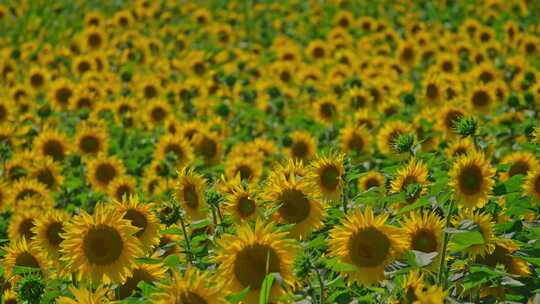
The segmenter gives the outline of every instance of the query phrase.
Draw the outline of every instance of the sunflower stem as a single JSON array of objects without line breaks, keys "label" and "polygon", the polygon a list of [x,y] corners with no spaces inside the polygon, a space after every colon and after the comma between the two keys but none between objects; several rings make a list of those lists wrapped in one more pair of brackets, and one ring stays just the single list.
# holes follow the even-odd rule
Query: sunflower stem
[{"label": "sunflower stem", "polygon": [[72,285],[76,288],[78,288],[78,283],[75,273],[71,273]]},{"label": "sunflower stem", "polygon": [[320,300],[319,304],[324,304],[324,283],[318,269],[314,268],[313,267],[314,272],[315,272],[319,282],[320,288],[320,295],[319,293]]},{"label": "sunflower stem", "polygon": [[193,264],[192,253],[191,249],[190,240],[186,230],[186,226],[183,218],[183,214],[180,214],[179,216],[179,220],[181,224],[182,229],[186,245],[186,249],[189,263],[192,264]]},{"label": "sunflower stem", "polygon": [[445,262],[446,255],[446,251],[449,239],[449,235],[447,231],[446,231],[448,228],[450,223],[450,219],[454,208],[454,200],[450,200],[450,205],[449,205],[445,221],[445,230],[443,236],[443,241],[440,258],[439,264],[439,268],[437,282],[445,288],[446,282],[446,278],[443,283],[443,276],[445,278],[447,277],[443,274],[446,272],[446,260]]}]

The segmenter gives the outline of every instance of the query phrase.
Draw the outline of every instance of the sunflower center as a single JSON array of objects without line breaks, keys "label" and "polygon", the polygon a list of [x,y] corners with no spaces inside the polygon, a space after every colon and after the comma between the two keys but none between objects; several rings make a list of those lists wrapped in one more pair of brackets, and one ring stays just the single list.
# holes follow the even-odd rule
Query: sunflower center
[{"label": "sunflower center", "polygon": [[140,237],[144,232],[148,224],[147,219],[145,215],[138,211],[133,209],[129,209],[124,216],[124,219],[126,219],[130,220],[132,225],[140,229],[139,231],[135,233],[135,236]]},{"label": "sunflower center", "polygon": [[102,266],[111,264],[117,261],[122,254],[124,247],[123,241],[121,236],[116,229],[104,225],[100,225],[90,229],[84,237],[83,242],[83,250],[87,259],[90,263]]},{"label": "sunflower center", "polygon": [[146,99],[150,99],[156,97],[158,94],[157,89],[153,86],[146,86],[144,89],[144,95]]},{"label": "sunflower center", "polygon": [[435,234],[431,231],[427,229],[421,229],[415,233],[412,237],[412,249],[423,252],[428,253],[437,251],[437,238]]},{"label": "sunflower center", "polygon": [[56,182],[55,178],[53,174],[49,169],[46,168],[39,171],[38,172],[36,177],[38,181],[44,184],[50,189],[54,188],[56,184]]},{"label": "sunflower center", "polygon": [[58,247],[63,240],[63,238],[59,235],[64,232],[62,223],[56,222],[51,224],[47,227],[46,233],[47,239],[50,244],[56,247]]},{"label": "sunflower center", "polygon": [[184,186],[183,196],[184,200],[185,201],[187,206],[192,209],[196,209],[198,207],[199,201],[197,192],[195,186],[191,184],[189,184]]},{"label": "sunflower center", "polygon": [[25,189],[20,192],[19,193],[15,198],[16,201],[22,200],[24,199],[35,195],[38,196],[40,195],[40,193],[33,189]]},{"label": "sunflower center", "polygon": [[177,144],[170,144],[166,146],[165,151],[167,153],[172,153],[176,156],[179,161],[183,159],[184,153],[183,149]]},{"label": "sunflower center", "polygon": [[88,40],[88,44],[93,48],[98,48],[101,46],[102,42],[101,36],[100,35],[96,33],[93,33],[89,35]]},{"label": "sunflower center", "polygon": [[64,150],[63,145],[60,141],[52,139],[46,142],[43,146],[43,153],[46,155],[50,156],[56,161],[62,160],[64,156]]},{"label": "sunflower center", "polygon": [[427,85],[426,90],[426,96],[430,99],[437,99],[439,95],[439,89],[436,84],[431,83]]},{"label": "sunflower center", "polygon": [[490,100],[490,98],[487,92],[483,91],[477,91],[473,94],[472,99],[472,104],[478,107],[483,107],[489,104]]},{"label": "sunflower center", "polygon": [[482,183],[483,175],[481,169],[475,165],[470,165],[470,166],[463,168],[460,173],[458,178],[461,191],[467,195],[473,195],[477,193],[481,189],[483,182]]},{"label": "sunflower center", "polygon": [[452,72],[453,70],[453,65],[451,61],[446,61],[444,62],[443,62],[441,66],[443,71],[448,72]]},{"label": "sunflower center", "polygon": [[491,72],[487,71],[483,71],[479,76],[479,78],[482,82],[486,83],[490,82],[494,80],[494,76]]},{"label": "sunflower center", "polygon": [[325,52],[323,48],[318,46],[314,48],[312,53],[313,57],[317,59],[321,58],[325,56]]},{"label": "sunflower center", "polygon": [[238,201],[237,205],[238,211],[242,217],[247,217],[251,215],[255,210],[255,202],[247,196],[242,196]]},{"label": "sunflower center", "polygon": [[388,255],[390,251],[390,241],[384,233],[373,227],[368,227],[357,232],[350,238],[348,246],[349,248],[349,253],[352,263],[359,267],[373,267],[381,265]]},{"label": "sunflower center", "polygon": [[479,257],[478,263],[479,261],[479,263],[494,267],[495,266],[499,264],[506,266],[510,264],[511,264],[511,259],[510,252],[506,249],[500,246],[496,245],[495,249],[494,250],[491,254],[489,254],[484,257]]},{"label": "sunflower center", "polygon": [[287,189],[282,192],[279,201],[283,203],[279,209],[279,213],[283,219],[289,223],[297,223],[301,222],[306,219],[309,215],[310,211],[310,206],[309,201],[307,197],[302,191],[295,189]]},{"label": "sunflower center", "polygon": [[250,286],[252,290],[256,290],[260,289],[265,277],[267,274],[280,271],[280,261],[278,256],[274,249],[266,245],[259,244],[255,244],[244,248],[237,254],[234,264],[234,273],[236,278],[240,283],[244,287]]},{"label": "sunflower center", "polygon": [[121,199],[125,196],[129,196],[133,191],[130,185],[126,184],[121,184],[116,190],[115,194],[115,198],[118,200],[123,200]]},{"label": "sunflower center", "polygon": [[325,118],[328,119],[332,118],[335,112],[336,112],[336,108],[334,104],[330,103],[323,103],[320,108],[321,115]]},{"label": "sunflower center", "polygon": [[461,112],[457,111],[451,111],[449,112],[448,112],[445,118],[445,124],[447,128],[447,129],[451,129],[455,128],[456,121],[457,122],[463,115]]},{"label": "sunflower center", "polygon": [[98,138],[94,136],[90,135],[87,135],[82,138],[80,142],[80,146],[81,150],[85,153],[92,154],[99,152],[100,148],[100,142]]},{"label": "sunflower center", "polygon": [[56,98],[57,102],[64,106],[68,105],[69,101],[73,94],[72,90],[68,88],[63,87],[56,91]]},{"label": "sunflower center", "polygon": [[539,194],[540,194],[540,176],[536,176],[534,180],[534,191]]},{"label": "sunflower center", "polygon": [[305,142],[301,141],[297,141],[299,142],[294,143],[292,150],[292,154],[297,158],[301,158],[301,159],[306,157],[308,152],[308,146]]},{"label": "sunflower center", "polygon": [[335,190],[337,187],[339,183],[340,174],[339,169],[332,165],[323,168],[320,177],[322,186],[328,190]]},{"label": "sunflower center", "polygon": [[243,180],[250,180],[253,174],[252,170],[249,166],[245,165],[239,165],[236,170],[236,174],[239,174],[242,181]]},{"label": "sunflower center", "polygon": [[351,101],[352,106],[356,109],[363,108],[366,106],[367,102],[365,97],[360,95],[361,96],[354,96],[352,99],[352,103]]},{"label": "sunflower center", "polygon": [[32,86],[32,87],[37,88],[42,86],[44,82],[44,78],[43,75],[39,74],[33,74],[30,78],[30,82]]},{"label": "sunflower center", "polygon": [[32,230],[32,229],[35,225],[33,219],[29,218],[27,219],[25,219],[20,223],[18,228],[19,232],[20,235],[25,237],[27,241],[30,241],[35,235],[35,234]]},{"label": "sunflower center", "polygon": [[349,149],[353,150],[358,152],[363,150],[364,146],[364,140],[361,136],[357,134],[353,134],[350,138],[347,145],[348,145]]},{"label": "sunflower center", "polygon": [[207,137],[204,137],[201,142],[199,146],[199,149],[203,155],[203,157],[207,160],[213,159],[217,152],[217,144],[211,139]]},{"label": "sunflower center", "polygon": [[207,304],[207,301],[202,297],[196,293],[195,293],[191,291],[189,291],[181,293],[179,297],[180,301],[179,303],[186,304]]},{"label": "sunflower center", "polygon": [[375,178],[370,178],[365,182],[366,188],[367,189],[369,189],[373,187],[379,187],[380,185],[379,181]]},{"label": "sunflower center", "polygon": [[142,269],[135,269],[131,277],[127,279],[125,283],[119,287],[120,299],[128,298],[134,291],[139,291],[138,284],[143,281],[148,283],[152,282],[152,277],[146,270]]},{"label": "sunflower center", "polygon": [[412,48],[408,47],[407,47],[403,49],[401,53],[401,57],[402,61],[408,62],[412,60],[414,57],[414,51]]},{"label": "sunflower center", "polygon": [[152,109],[151,113],[152,119],[156,122],[162,121],[165,117],[166,116],[166,112],[163,108],[159,107],[156,107]]},{"label": "sunflower center", "polygon": [[83,61],[78,64],[77,69],[80,74],[84,74],[85,72],[89,71],[91,67],[89,62],[85,61]]},{"label": "sunflower center", "polygon": [[96,170],[96,177],[99,182],[104,185],[106,185],[116,177],[117,173],[117,172],[114,166],[108,163],[99,164]]},{"label": "sunflower center", "polygon": [[16,257],[15,264],[17,266],[26,267],[39,268],[39,263],[37,259],[30,253],[26,251],[21,253]]},{"label": "sunflower center", "polygon": [[509,170],[509,176],[511,177],[518,174],[526,175],[529,170],[529,166],[527,162],[523,161],[518,161],[514,163]]}]

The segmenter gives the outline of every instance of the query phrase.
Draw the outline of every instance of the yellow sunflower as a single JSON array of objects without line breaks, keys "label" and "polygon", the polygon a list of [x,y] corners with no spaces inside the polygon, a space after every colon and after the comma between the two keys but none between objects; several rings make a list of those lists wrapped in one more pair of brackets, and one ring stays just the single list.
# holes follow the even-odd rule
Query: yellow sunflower
[{"label": "yellow sunflower", "polygon": [[62,210],[49,210],[44,216],[40,216],[35,219],[32,231],[35,235],[34,242],[37,246],[47,253],[50,258],[55,258],[59,256],[60,245],[64,239],[60,236],[64,231],[64,226],[71,218],[70,214]]},{"label": "yellow sunflower", "polygon": [[32,164],[30,171],[30,177],[35,179],[39,182],[45,185],[49,190],[53,191],[58,189],[61,185],[64,179],[63,175],[61,173],[61,169],[58,163],[55,163],[51,157],[46,156],[36,159]]},{"label": "yellow sunflower", "polygon": [[338,257],[342,262],[353,265],[356,271],[339,272],[344,276],[348,278],[349,282],[355,282],[366,285],[378,283],[384,279],[384,268],[405,250],[406,244],[403,240],[401,231],[397,228],[385,224],[388,218],[387,214],[375,216],[372,209],[368,207],[364,212],[358,211],[347,216],[342,225],[336,227],[331,230],[330,235],[329,246],[330,256]]},{"label": "yellow sunflower", "polygon": [[87,124],[83,124],[77,128],[77,133],[75,139],[75,145],[79,153],[86,156],[95,156],[108,150],[108,136],[106,130],[103,126],[92,126]]},{"label": "yellow sunflower", "polygon": [[489,163],[481,152],[472,151],[465,155],[460,156],[454,163],[449,173],[450,181],[449,185],[454,189],[454,197],[459,204],[467,208],[480,208],[486,204],[494,184],[493,178],[495,170],[490,167]]},{"label": "yellow sunflower", "polygon": [[279,296],[284,294],[297,284],[293,274],[293,264],[298,247],[293,240],[286,238],[287,232],[274,232],[272,224],[265,224],[257,220],[254,230],[248,224],[237,227],[236,235],[228,234],[221,237],[218,241],[219,250],[215,259],[219,263],[218,270],[220,282],[227,292],[238,293],[247,287],[251,287],[245,299],[247,304],[258,303],[262,284],[267,274],[272,273],[279,273],[282,279],[283,284],[274,284],[271,289],[270,301],[275,302]]},{"label": "yellow sunflower", "polygon": [[294,225],[289,230],[291,236],[296,238],[305,239],[310,235],[312,231],[322,227],[325,214],[324,209],[321,203],[313,197],[314,192],[310,190],[310,184],[305,182],[305,180],[296,178],[289,179],[281,177],[273,179],[268,181],[264,195],[277,209],[273,216],[277,222]]},{"label": "yellow sunflower", "polygon": [[4,248],[6,253],[3,259],[3,264],[6,277],[10,277],[13,275],[14,267],[23,267],[36,268],[36,272],[39,271],[42,276],[47,277],[49,269],[49,265],[47,259],[42,254],[41,250],[34,245],[27,242],[25,238],[19,240],[10,242],[8,247]]},{"label": "yellow sunflower", "polygon": [[77,288],[70,286],[68,288],[74,298],[63,296],[57,298],[56,300],[58,304],[89,304],[108,303],[109,301],[107,294],[109,290],[107,287],[100,285],[94,291],[85,287],[81,287]]},{"label": "yellow sunflower", "polygon": [[132,274],[132,270],[135,266],[135,259],[143,256],[144,252],[142,244],[135,235],[140,229],[131,225],[131,220],[123,218],[124,214],[113,208],[106,208],[101,204],[97,204],[93,215],[83,212],[64,225],[65,233],[59,235],[65,240],[60,244],[62,256],[60,260],[66,263],[65,270],[77,274],[78,278],[88,280],[94,283],[121,283]]},{"label": "yellow sunflower", "polygon": [[324,156],[320,156],[310,164],[308,175],[307,178],[312,188],[317,189],[323,199],[331,201],[335,201],[340,199],[343,191],[345,170],[344,165],[344,155],[336,153]]},{"label": "yellow sunflower", "polygon": [[179,171],[175,189],[175,198],[187,215],[187,216],[193,220],[198,220],[206,217],[206,212],[207,210],[204,195],[206,187],[206,181],[203,176],[197,173],[192,169],[185,167]]},{"label": "yellow sunflower", "polygon": [[146,204],[140,202],[137,196],[129,195],[130,196],[125,196],[120,200],[116,200],[116,210],[124,214],[123,219],[131,220],[131,225],[141,229],[134,234],[139,239],[146,250],[149,250],[155,246],[158,245],[159,241],[161,225],[157,217],[152,213],[153,204],[148,203]]},{"label": "yellow sunflower", "polygon": [[193,150],[191,146],[188,141],[178,136],[170,134],[166,134],[161,137],[156,147],[155,154],[155,158],[160,160],[164,160],[168,153],[172,153],[176,158],[177,163],[175,164],[178,166],[184,166],[189,165],[193,158]]},{"label": "yellow sunflower", "polygon": [[10,241],[15,241],[19,239],[25,238],[28,242],[32,241],[35,235],[33,228],[35,228],[36,220],[42,216],[41,210],[34,208],[30,208],[28,209],[17,209],[10,219],[10,223],[8,229],[8,234]]},{"label": "yellow sunflower", "polygon": [[531,270],[529,264],[524,260],[520,258],[513,255],[513,253],[519,250],[519,245],[514,241],[510,239],[496,239],[495,242],[495,246],[492,252],[487,254],[484,256],[479,256],[475,261],[479,263],[494,267],[498,265],[503,265],[505,270],[509,273],[523,277],[527,277],[531,274]]},{"label": "yellow sunflower", "polygon": [[130,196],[135,194],[136,190],[136,182],[135,178],[128,175],[123,175],[116,178],[109,184],[107,191],[111,198],[118,201],[122,201],[124,196]]},{"label": "yellow sunflower", "polygon": [[67,136],[63,134],[56,130],[49,129],[45,129],[35,137],[33,144],[34,148],[38,154],[51,157],[55,161],[61,161],[69,154],[70,150],[70,141]]},{"label": "yellow sunflower", "polygon": [[361,126],[357,127],[350,125],[340,130],[340,142],[341,150],[346,153],[355,153],[356,155],[369,154],[371,151],[371,145],[372,137],[365,127]]},{"label": "yellow sunflower", "polygon": [[[458,215],[451,220],[454,227],[460,228],[460,226],[466,225],[468,226],[470,222],[475,226],[473,231],[478,231],[482,236],[483,240],[483,244],[476,244],[462,250],[463,253],[474,258],[479,256],[483,257],[487,254],[492,253],[495,248],[495,237],[493,229],[494,228],[494,224],[490,215],[480,211],[473,211],[469,209],[461,209]],[[452,243],[449,245],[452,247]]]},{"label": "yellow sunflower", "polygon": [[225,164],[225,173],[228,179],[233,179],[237,175],[239,175],[241,180],[250,184],[256,185],[262,175],[264,166],[259,157],[254,156],[248,157],[239,157],[229,156]]},{"label": "yellow sunflower", "polygon": [[375,170],[371,170],[362,176],[358,179],[358,188],[363,191],[366,191],[373,187],[384,187],[385,183],[385,177],[379,172]]},{"label": "yellow sunflower", "polygon": [[411,203],[427,192],[428,174],[428,170],[425,164],[420,160],[414,159],[416,158],[411,158],[408,164],[397,171],[395,179],[391,183],[391,190],[396,193],[402,192],[406,191],[408,186],[415,184],[421,186],[421,190],[413,197],[407,198],[407,202]]},{"label": "yellow sunflower", "polygon": [[193,137],[192,141],[196,152],[200,155],[207,164],[216,164],[220,162],[222,156],[223,150],[223,144],[221,138],[216,133],[207,131],[198,131]]},{"label": "yellow sunflower", "polygon": [[408,238],[408,249],[428,253],[435,252],[440,253],[442,248],[442,241],[444,222],[435,212],[413,212],[403,220],[402,225],[401,225]]},{"label": "yellow sunflower", "polygon": [[529,171],[534,171],[539,167],[539,163],[534,154],[530,152],[526,151],[517,151],[519,152],[514,152],[506,156],[501,160],[501,164],[511,165],[507,172],[502,172],[500,178],[503,182],[507,180],[513,176],[518,174],[527,175]]},{"label": "yellow sunflower", "polygon": [[161,292],[155,293],[152,298],[152,302],[164,304],[172,303],[185,304],[197,303],[218,304],[226,303],[223,292],[208,273],[205,273],[195,268],[189,267],[182,276],[177,272],[173,272],[173,281],[169,284],[161,284],[159,285]]},{"label": "yellow sunflower", "polygon": [[149,283],[158,282],[165,278],[166,268],[161,264],[142,264],[136,266],[131,276],[127,278],[125,282],[121,284],[118,288],[119,289],[118,294],[119,296],[117,300],[120,300],[129,297],[134,292],[139,291],[138,285],[140,282],[144,282]]},{"label": "yellow sunflower", "polygon": [[470,152],[475,152],[476,148],[471,138],[469,137],[465,137],[467,138],[461,138],[454,141],[450,143],[449,144],[445,151],[446,156],[450,159],[457,158]]},{"label": "yellow sunflower", "polygon": [[255,219],[261,214],[262,210],[257,196],[251,187],[245,186],[239,181],[234,182],[229,186],[230,190],[225,194],[225,207],[227,212],[232,215],[234,221],[238,223]]},{"label": "yellow sunflower", "polygon": [[317,149],[316,144],[316,140],[309,132],[296,131],[291,134],[291,140],[292,142],[289,148],[289,153],[292,158],[298,159],[306,161],[311,160],[315,155]]},{"label": "yellow sunflower", "polygon": [[487,113],[496,101],[493,90],[489,87],[484,84],[476,84],[469,92],[468,99],[469,106],[475,111],[482,113]]},{"label": "yellow sunflower", "polygon": [[115,179],[125,174],[125,168],[122,162],[115,156],[107,156],[103,154],[93,159],[88,160],[87,165],[87,179],[93,187],[97,190],[102,191],[106,191],[111,182]]},{"label": "yellow sunflower", "polygon": [[531,195],[536,201],[540,201],[540,172],[537,168],[533,170],[529,170],[523,186],[526,195]]},{"label": "yellow sunflower", "polygon": [[380,152],[386,155],[390,155],[395,152],[394,146],[395,142],[399,136],[404,134],[411,133],[412,135],[412,128],[410,124],[397,120],[393,120],[385,123],[379,131],[377,135],[377,145]]},{"label": "yellow sunflower", "polygon": [[54,200],[50,192],[45,185],[33,179],[22,178],[12,184],[11,189],[11,198],[13,207],[17,209],[19,202],[29,199],[37,200],[48,206],[53,206]]},{"label": "yellow sunflower", "polygon": [[53,82],[49,91],[49,100],[53,108],[58,111],[64,111],[68,110],[71,106],[72,101],[75,90],[75,85],[70,81],[64,78],[60,78]]}]

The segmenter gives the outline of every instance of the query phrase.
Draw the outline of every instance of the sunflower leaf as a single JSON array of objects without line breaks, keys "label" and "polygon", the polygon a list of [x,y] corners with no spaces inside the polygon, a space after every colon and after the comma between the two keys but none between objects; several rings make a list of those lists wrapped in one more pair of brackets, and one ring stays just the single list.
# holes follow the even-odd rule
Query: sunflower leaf
[{"label": "sunflower leaf", "polygon": [[414,253],[416,265],[419,267],[423,267],[431,264],[437,256],[439,252],[433,252],[427,253],[419,251],[413,250],[412,251],[413,255]]},{"label": "sunflower leaf", "polygon": [[470,247],[474,245],[479,245],[484,244],[484,240],[482,234],[477,231],[469,231],[465,232],[461,232],[452,234],[452,241],[454,245],[452,253],[459,252]]}]

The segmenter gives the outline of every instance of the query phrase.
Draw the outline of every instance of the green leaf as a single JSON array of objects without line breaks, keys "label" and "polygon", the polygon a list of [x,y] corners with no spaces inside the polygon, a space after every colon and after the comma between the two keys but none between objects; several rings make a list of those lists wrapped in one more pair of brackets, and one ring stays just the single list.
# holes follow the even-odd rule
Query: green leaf
[{"label": "green leaf", "polygon": [[417,201],[410,205],[404,207],[399,210],[398,214],[402,214],[431,204],[429,200],[428,197],[422,197],[417,200]]},{"label": "green leaf", "polygon": [[419,251],[413,250],[412,249],[412,253],[413,253],[415,258],[415,262],[418,267],[423,267],[431,264],[438,255],[438,252],[433,252],[427,253]]},{"label": "green leaf", "polygon": [[164,260],[164,264],[170,268],[173,268],[179,265],[180,263],[180,259],[178,255],[168,255]]},{"label": "green leaf", "polygon": [[461,251],[474,245],[479,245],[484,244],[484,240],[482,234],[477,231],[468,231],[466,232],[459,232],[452,234],[452,241],[454,245],[453,248],[452,253],[456,253]]},{"label": "green leaf", "polygon": [[271,291],[275,276],[274,277],[274,273],[271,273],[267,274],[262,284],[260,294],[259,300],[259,304],[267,304],[270,298]]},{"label": "green leaf", "polygon": [[226,296],[227,301],[234,304],[238,303],[244,299],[246,297],[250,290],[249,286],[247,287],[238,293]]},{"label": "green leaf", "polygon": [[183,235],[183,230],[181,228],[175,227],[171,227],[173,228],[169,228],[162,230],[161,229],[161,233],[165,234],[182,235]]}]

